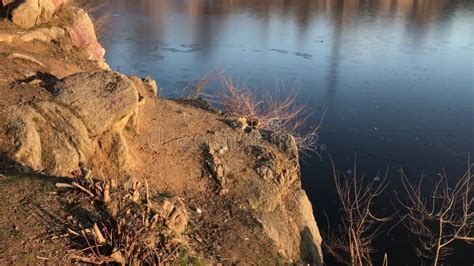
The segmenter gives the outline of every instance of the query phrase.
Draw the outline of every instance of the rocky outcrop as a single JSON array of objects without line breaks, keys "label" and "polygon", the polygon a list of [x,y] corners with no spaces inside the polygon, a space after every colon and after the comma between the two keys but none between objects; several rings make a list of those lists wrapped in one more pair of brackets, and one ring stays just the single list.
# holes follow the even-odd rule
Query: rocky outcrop
[{"label": "rocky outcrop", "polygon": [[67,2],[67,0],[37,0],[11,1],[11,0],[4,3],[4,5],[9,4],[12,6],[12,10],[10,16],[12,22],[18,26],[23,28],[28,29],[33,27],[50,21],[55,13],[59,8],[59,7]]},{"label": "rocky outcrop", "polygon": [[[97,62],[102,69],[108,70],[109,68],[104,59],[105,54],[105,50],[99,42],[98,42],[93,23],[91,18],[83,9],[70,5],[67,6],[61,10],[61,18],[54,18],[53,15],[67,0],[28,0],[23,2],[19,1],[14,2],[3,8],[7,10],[12,10],[10,16],[11,21],[18,26],[29,30],[10,33],[0,33],[0,43],[12,43],[16,41],[23,42],[40,41],[49,43],[53,41],[60,43],[63,49],[70,49],[73,47],[79,50],[83,56],[89,60]],[[37,26],[49,22],[46,26]]]},{"label": "rocky outcrop", "polygon": [[50,100],[34,101],[24,106],[14,106],[9,109],[4,117],[5,125],[2,125],[3,133],[9,141],[0,147],[0,152],[27,169],[37,172],[41,172],[57,176],[70,176],[79,171],[81,164],[87,164],[98,147],[107,152],[113,162],[120,166],[125,166],[129,160],[128,156],[127,143],[121,134],[131,118],[138,112],[139,100],[138,92],[132,82],[125,76],[118,73],[105,71],[103,72],[81,73],[68,76],[49,88],[51,95]]},{"label": "rocky outcrop", "polygon": [[[301,261],[310,263],[314,265],[323,265],[323,259],[321,245],[322,239],[314,217],[311,204],[305,192],[301,189],[299,161],[296,145],[293,136],[274,133],[263,130],[250,129],[244,136],[243,143],[255,143],[249,146],[249,154],[247,161],[254,164],[238,166],[231,160],[232,156],[228,150],[225,138],[211,142],[205,149],[205,161],[211,176],[219,186],[219,195],[227,194],[236,198],[245,198],[255,219],[261,224],[262,233],[272,240],[275,247],[282,256],[294,262]],[[243,167],[249,167],[253,169],[253,173],[241,172]]]},{"label": "rocky outcrop", "polygon": [[256,159],[255,170],[262,179],[253,183],[249,200],[252,207],[256,210],[258,219],[263,226],[265,232],[275,243],[281,254],[288,258],[299,259],[306,262],[310,262],[314,265],[322,265],[321,237],[313,215],[311,203],[305,193],[301,188],[297,148],[293,137],[289,135],[277,135],[271,139],[272,143],[281,149],[282,154],[269,147],[253,146],[253,153]]}]

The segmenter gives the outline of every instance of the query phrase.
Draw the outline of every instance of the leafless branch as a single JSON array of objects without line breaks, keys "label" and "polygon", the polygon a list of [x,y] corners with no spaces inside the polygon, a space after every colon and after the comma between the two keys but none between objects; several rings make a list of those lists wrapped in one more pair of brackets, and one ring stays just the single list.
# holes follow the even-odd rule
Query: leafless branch
[{"label": "leafless branch", "polygon": [[403,224],[411,233],[414,237],[416,242],[415,247],[418,255],[433,261],[433,265],[439,265],[447,256],[453,252],[452,243],[455,241],[464,241],[471,244],[474,243],[473,227],[474,226],[473,199],[473,175],[471,171],[473,166],[469,161],[467,172],[454,184],[454,188],[449,186],[447,174],[444,170],[437,176],[431,189],[427,184],[423,175],[417,184],[411,183],[403,170],[401,170],[401,179],[405,195],[403,198],[396,194],[398,201],[404,211],[400,216]]},{"label": "leafless branch", "polygon": [[372,243],[384,223],[391,219],[391,217],[378,217],[372,213],[373,204],[375,199],[380,196],[387,186],[386,177],[380,180],[366,180],[364,176],[357,175],[357,165],[355,159],[352,177],[344,174],[342,176],[338,173],[331,157],[333,169],[333,176],[337,192],[341,206],[342,222],[337,231],[329,234],[326,238],[325,243],[325,247],[329,254],[339,261],[348,265],[372,265],[371,259],[371,255],[374,251]]}]

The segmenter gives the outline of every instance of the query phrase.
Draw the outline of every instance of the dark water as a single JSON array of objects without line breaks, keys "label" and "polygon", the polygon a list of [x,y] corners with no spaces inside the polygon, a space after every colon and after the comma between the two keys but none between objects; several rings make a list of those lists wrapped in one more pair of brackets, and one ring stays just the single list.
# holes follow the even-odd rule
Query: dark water
[{"label": "dark water", "polygon": [[[165,97],[179,97],[184,87],[216,67],[222,67],[234,80],[258,91],[273,90],[276,83],[285,84],[288,88],[299,87],[299,98],[314,110],[313,124],[318,122],[324,108],[329,107],[319,139],[325,150],[322,154],[322,161],[317,157],[305,158],[302,167],[303,185],[312,201],[321,226],[325,224],[322,213],[326,211],[334,217],[334,193],[327,154],[332,154],[338,168],[344,171],[350,169],[356,153],[358,158],[358,167],[371,178],[389,167],[389,182],[396,184],[398,177],[396,169],[403,167],[413,179],[423,171],[430,176],[444,167],[453,179],[463,172],[467,163],[468,154],[474,152],[474,0],[454,0],[253,0],[112,0],[106,8],[112,16],[103,39],[107,60],[111,67],[126,73],[140,75],[149,74],[157,80]],[[389,236],[376,254],[377,260],[387,251],[392,265],[420,263],[403,238]],[[471,265],[474,261],[472,252],[454,255],[453,263],[457,265]]]}]

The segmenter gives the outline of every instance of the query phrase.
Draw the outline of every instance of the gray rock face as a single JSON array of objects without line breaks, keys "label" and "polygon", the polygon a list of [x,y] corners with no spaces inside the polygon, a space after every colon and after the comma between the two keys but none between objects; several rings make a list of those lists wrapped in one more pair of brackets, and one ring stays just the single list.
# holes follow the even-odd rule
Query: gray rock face
[{"label": "gray rock face", "polygon": [[94,72],[74,74],[61,80],[52,88],[54,92],[50,100],[32,102],[24,106],[12,106],[0,120],[5,122],[0,133],[9,141],[0,147],[0,154],[4,154],[11,160],[16,162],[28,170],[56,176],[70,176],[80,170],[80,163],[88,163],[98,147],[97,142],[101,140],[101,148],[106,148],[111,159],[119,166],[124,166],[128,159],[128,150],[122,132],[129,120],[138,110],[138,94],[133,84],[126,76],[113,72]]}]

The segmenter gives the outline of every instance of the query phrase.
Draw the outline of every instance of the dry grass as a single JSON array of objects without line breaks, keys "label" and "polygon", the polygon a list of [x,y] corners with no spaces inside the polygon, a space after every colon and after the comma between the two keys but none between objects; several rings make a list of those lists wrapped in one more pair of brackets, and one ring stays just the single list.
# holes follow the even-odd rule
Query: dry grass
[{"label": "dry grass", "polygon": [[467,172],[450,188],[446,172],[440,173],[431,190],[424,182],[423,175],[418,184],[412,184],[402,170],[401,177],[405,196],[403,199],[397,194],[398,201],[405,212],[399,215],[402,223],[414,237],[417,254],[432,261],[434,265],[441,265],[445,258],[453,252],[452,245],[454,241],[461,241],[474,244],[474,220],[473,175],[472,171],[473,165],[469,162]]},{"label": "dry grass", "polygon": [[134,182],[128,187],[120,187],[112,180],[108,182],[91,179],[88,174],[85,178],[81,178],[71,183],[58,183],[57,187],[63,189],[73,189],[93,200],[92,208],[96,211],[95,216],[101,216],[100,221],[94,222],[92,226],[87,227],[77,220],[66,227],[66,236],[72,247],[69,251],[69,259],[78,262],[96,264],[106,264],[113,263],[123,265],[154,265],[168,263],[175,261],[184,247],[174,233],[167,226],[167,217],[157,212],[150,194],[147,183]]},{"label": "dry grass", "polygon": [[[275,94],[268,94],[260,97],[248,90],[235,86],[231,79],[224,76],[222,71],[214,71],[205,75],[191,91],[187,93],[189,99],[195,99],[203,95],[207,100],[224,108],[224,110],[236,116],[244,118],[249,128],[270,130],[279,134],[288,134],[294,137],[298,149],[302,152],[316,152],[320,149],[317,143],[319,131],[326,112],[324,112],[320,122],[312,127],[307,126],[310,115],[309,109],[304,105],[297,105],[298,90],[294,89],[285,97],[279,97]],[[220,79],[221,83],[221,90],[215,95],[207,95],[202,92],[210,81]]]},{"label": "dry grass", "polygon": [[195,82],[192,83],[185,87],[184,92],[184,97],[182,98],[189,100],[194,100],[207,95],[204,95],[204,91],[207,87],[210,82],[216,80],[223,75],[224,71],[221,69],[213,69],[204,75],[199,81]]},{"label": "dry grass", "polygon": [[103,40],[106,36],[108,31],[107,30],[107,26],[109,23],[111,18],[111,14],[107,13],[102,14],[97,16],[92,16],[92,20],[94,25],[94,30],[95,28],[96,35],[99,41]]},{"label": "dry grass", "polygon": [[107,4],[108,0],[74,0],[70,3],[72,4],[82,8],[83,9],[87,12],[89,13],[93,12],[97,12],[98,10],[102,8]]},{"label": "dry grass", "polygon": [[381,195],[387,185],[384,178],[378,181],[374,180],[368,181],[362,176],[357,175],[357,171],[356,162],[354,165],[353,174],[350,176],[338,174],[332,161],[333,169],[333,176],[342,211],[342,222],[337,231],[332,233],[329,233],[325,236],[324,247],[328,253],[341,263],[360,266],[365,265],[372,265],[371,254],[376,250],[373,250],[372,243],[379,232],[382,225],[392,218],[389,217],[383,218],[376,217],[372,212],[374,200]]}]

